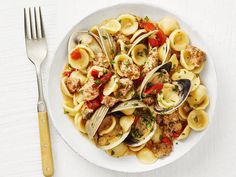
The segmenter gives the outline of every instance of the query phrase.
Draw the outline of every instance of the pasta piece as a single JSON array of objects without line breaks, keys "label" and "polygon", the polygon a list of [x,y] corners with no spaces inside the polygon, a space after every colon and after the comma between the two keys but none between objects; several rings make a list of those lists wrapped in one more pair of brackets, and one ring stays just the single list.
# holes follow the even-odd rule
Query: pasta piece
[{"label": "pasta piece", "polygon": [[123,34],[128,36],[129,35],[133,34],[137,31],[138,27],[138,23],[136,19],[133,15],[127,14],[123,14],[119,16],[118,19],[118,20],[121,24],[121,31]]},{"label": "pasta piece", "polygon": [[145,147],[146,148],[141,149],[137,154],[137,157],[140,161],[141,162],[145,164],[150,164],[154,163],[157,159],[157,158],[153,153],[152,151]]},{"label": "pasta piece", "polygon": [[169,35],[171,36],[169,36],[171,48],[176,51],[179,51],[184,50],[189,43],[189,38],[187,34],[182,30],[180,29],[178,29],[174,31]]},{"label": "pasta piece", "polygon": [[127,144],[126,146],[124,143],[122,143],[117,146],[111,149],[106,151],[108,154],[114,157],[120,157],[125,155],[128,150]]},{"label": "pasta piece", "polygon": [[140,66],[144,65],[147,59],[147,47],[143,44],[139,44],[135,46],[132,50],[131,55],[134,62],[136,64],[139,66]]},{"label": "pasta piece", "polygon": [[119,20],[113,19],[108,19],[110,20],[106,20],[104,21],[102,27],[101,25],[101,29],[103,29],[107,31],[108,32],[113,35],[118,32],[121,28],[121,24],[117,21]]},{"label": "pasta piece", "polygon": [[[74,48],[76,49],[72,50],[68,56],[68,60],[70,65],[74,68],[81,70],[83,70],[88,66],[90,58],[88,53],[87,53],[85,49],[81,48]],[[74,55],[78,55],[78,58],[74,58],[73,59]]]},{"label": "pasta piece", "polygon": [[123,64],[128,66],[130,64],[134,62],[132,60],[128,55],[124,54],[119,54],[121,55],[117,55],[114,60],[114,64],[113,65],[115,70],[119,76],[123,77],[124,75],[125,74],[121,71],[121,67],[120,69],[122,62]]},{"label": "pasta piece", "polygon": [[178,92],[172,90],[176,89],[175,88],[175,85],[171,84],[165,83],[163,87],[161,92],[159,93],[158,94],[158,98],[157,96],[158,100],[159,106],[163,108],[168,108],[176,106],[179,103],[180,99],[178,95]]},{"label": "pasta piece", "polygon": [[145,147],[146,144],[141,144],[143,145],[132,147],[134,146],[129,146],[129,149],[134,152],[140,151],[141,149]]},{"label": "pasta piece", "polygon": [[80,71],[73,71],[70,76],[70,78],[74,78],[79,80],[82,85],[84,85],[87,81],[86,75],[85,77]]},{"label": "pasta piece", "polygon": [[69,98],[73,98],[73,96],[69,91],[65,83],[65,82],[67,78],[68,77],[63,77],[61,80],[61,87],[62,93],[66,96],[71,97]]},{"label": "pasta piece", "polygon": [[102,136],[111,132],[115,127],[117,122],[116,123],[116,118],[113,116],[108,116],[110,117],[106,117],[103,121],[110,121],[106,119],[110,119],[111,122],[110,125],[111,126],[105,127],[106,128],[100,131],[98,131],[98,133],[101,137]]},{"label": "pasta piece", "polygon": [[165,35],[169,36],[173,31],[180,28],[178,21],[174,18],[169,16],[167,16],[165,17],[158,22],[158,27],[163,31]]},{"label": "pasta piece", "polygon": [[75,116],[74,120],[74,124],[77,130],[78,130],[83,133],[86,133],[85,124],[86,124],[86,120],[84,119],[83,118],[80,114],[81,113],[77,113]]},{"label": "pasta piece", "polygon": [[161,141],[162,131],[160,128],[161,127],[158,127],[155,132],[152,138],[152,141],[155,143],[159,143]]},{"label": "pasta piece", "polygon": [[134,121],[135,117],[132,115],[128,116],[122,116],[120,119],[120,123],[119,121],[121,128],[122,126],[123,132],[127,132],[130,128]]},{"label": "pasta piece", "polygon": [[131,109],[122,110],[121,112],[128,116],[128,115],[132,115],[134,113],[135,109],[136,108],[129,108]]},{"label": "pasta piece", "polygon": [[118,89],[119,85],[119,78],[115,75],[113,75],[108,82],[108,83],[105,84],[103,91],[103,95],[107,96],[114,92]]},{"label": "pasta piece", "polygon": [[64,113],[65,112],[72,116],[75,116],[82,107],[84,103],[85,102],[82,102],[80,103],[76,106],[72,108],[73,107],[70,107],[65,104],[63,105],[64,109]]},{"label": "pasta piece", "polygon": [[172,64],[172,69],[176,69],[178,67],[179,63],[179,62],[177,58],[176,54],[173,54],[170,58],[169,60]]},{"label": "pasta piece", "polygon": [[194,109],[204,109],[208,106],[209,102],[209,99],[208,99],[206,87],[202,85],[199,85],[197,89],[195,91],[191,92],[188,98],[187,99],[188,102],[190,106]]},{"label": "pasta piece", "polygon": [[208,117],[206,112],[202,110],[195,110],[191,111],[189,115],[187,120],[188,122],[189,128],[190,126],[193,130],[197,131],[201,131],[205,129],[207,127],[208,123]]},{"label": "pasta piece", "polygon": [[191,130],[190,126],[187,125],[184,129],[180,135],[177,139],[178,140],[183,140],[187,138],[191,132]]}]

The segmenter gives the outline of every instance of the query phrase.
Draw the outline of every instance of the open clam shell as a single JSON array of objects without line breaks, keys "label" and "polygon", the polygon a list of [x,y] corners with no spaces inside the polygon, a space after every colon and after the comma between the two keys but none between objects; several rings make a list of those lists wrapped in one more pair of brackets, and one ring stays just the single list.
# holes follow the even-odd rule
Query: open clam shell
[{"label": "open clam shell", "polygon": [[114,40],[110,34],[105,30],[98,27],[97,28],[97,29],[102,48],[105,54],[111,62],[115,55],[116,55],[117,51],[116,48],[117,50],[116,44]]},{"label": "open clam shell", "polygon": [[155,105],[154,108],[156,112],[163,114],[167,114],[171,113],[178,108],[184,103],[188,96],[190,92],[191,87],[191,83],[190,80],[186,79],[181,79],[176,81],[175,81],[178,86],[179,90],[179,95],[178,95],[180,99],[177,105],[173,107],[169,108],[163,108],[159,106],[158,101]]},{"label": "open clam shell", "polygon": [[79,44],[85,45],[92,49],[92,50],[95,54],[98,53],[102,52],[101,45],[101,43],[98,36],[91,32],[85,31],[79,31],[72,33],[72,34],[69,39],[68,46],[68,52],[69,52],[73,49]]},{"label": "open clam shell", "polygon": [[129,109],[138,108],[147,107],[144,103],[138,100],[131,100],[129,101],[120,103],[120,104],[113,108],[110,112],[111,113],[125,110]]},{"label": "open clam shell", "polygon": [[141,98],[145,97],[143,95],[143,91],[148,82],[152,78],[154,74],[162,71],[163,70],[164,70],[169,73],[171,69],[172,65],[172,63],[171,62],[167,62],[167,63],[161,65],[155,68],[149,72],[148,72],[143,81],[140,88],[140,93],[139,91],[140,98]]},{"label": "open clam shell", "polygon": [[[147,107],[143,107],[144,109],[141,108],[138,108],[139,111],[135,113],[136,115],[136,121],[131,127],[130,133],[124,141],[126,144],[132,147],[136,147],[140,146],[144,144],[150,140],[154,134],[157,128],[157,125],[153,114],[149,108]],[[139,116],[138,120],[137,117],[137,116]],[[140,110],[140,109],[141,109],[141,113]]]},{"label": "open clam shell", "polygon": [[96,110],[92,116],[86,123],[85,128],[89,138],[92,139],[96,133],[99,127],[106,115],[109,109],[108,107],[103,105],[104,106],[102,106]]},{"label": "open clam shell", "polygon": [[153,30],[155,31],[151,31],[140,36],[134,41],[128,52],[128,54],[129,56],[131,52],[136,45],[146,38],[153,34],[157,32],[159,30]]},{"label": "open clam shell", "polygon": [[[178,102],[173,106],[169,106],[171,107],[165,106],[167,107],[160,106],[160,99],[158,99],[158,94],[155,96],[157,97],[155,102],[154,109],[157,113],[164,114],[168,114],[172,112],[182,105],[182,104],[187,98],[190,92],[191,88],[191,83],[189,79],[181,79],[173,82],[173,85],[177,86],[178,90]],[[146,95],[143,93],[149,82],[149,81],[153,80],[153,79],[158,72],[163,72],[163,70],[168,73],[170,72],[172,66],[172,62],[168,62],[155,68],[148,73],[144,79],[141,85],[140,94],[140,98],[145,98]]]}]

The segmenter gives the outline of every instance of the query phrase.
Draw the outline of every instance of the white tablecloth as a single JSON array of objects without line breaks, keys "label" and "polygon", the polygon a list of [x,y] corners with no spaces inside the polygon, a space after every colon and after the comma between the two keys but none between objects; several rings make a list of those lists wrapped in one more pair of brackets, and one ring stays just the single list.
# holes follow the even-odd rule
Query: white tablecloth
[{"label": "white tablecloth", "polygon": [[[117,177],[168,177],[172,176],[179,177],[221,177],[223,176],[232,177],[236,176],[236,106],[236,19],[236,1],[232,0],[196,0],[198,1],[186,0],[177,1],[171,0],[164,0],[154,1],[150,2],[171,10],[184,19],[197,30],[201,33],[210,46],[218,76],[218,99],[215,116],[214,120],[207,134],[200,143],[182,158],[167,166],[150,172],[139,174],[128,174],[115,172],[100,168],[88,162],[80,157],[71,150],[57,134],[53,126],[51,125],[51,133],[55,167],[55,177],[88,177],[92,176],[101,177],[106,177],[110,176]],[[51,59],[56,47],[67,32],[73,25],[90,12],[105,6],[118,3],[125,2],[125,0],[84,0],[41,0],[37,1],[31,0],[7,0],[9,1],[1,0],[0,11],[0,177],[42,177],[40,156],[38,124],[36,108],[37,96],[37,91],[34,67],[28,60],[25,53],[23,29],[23,7],[27,7],[37,5],[41,5],[42,7],[49,47],[48,61],[44,65],[44,79],[47,75],[48,63]]]}]

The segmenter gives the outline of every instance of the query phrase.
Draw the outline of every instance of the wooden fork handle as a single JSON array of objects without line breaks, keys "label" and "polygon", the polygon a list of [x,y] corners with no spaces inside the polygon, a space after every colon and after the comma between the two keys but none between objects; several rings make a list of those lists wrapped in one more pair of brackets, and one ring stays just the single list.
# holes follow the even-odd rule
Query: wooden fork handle
[{"label": "wooden fork handle", "polygon": [[49,177],[53,176],[54,172],[54,168],[53,161],[51,145],[49,128],[48,119],[48,117],[47,112],[38,112],[39,125],[40,139],[41,154],[42,166],[43,174],[45,177]]}]

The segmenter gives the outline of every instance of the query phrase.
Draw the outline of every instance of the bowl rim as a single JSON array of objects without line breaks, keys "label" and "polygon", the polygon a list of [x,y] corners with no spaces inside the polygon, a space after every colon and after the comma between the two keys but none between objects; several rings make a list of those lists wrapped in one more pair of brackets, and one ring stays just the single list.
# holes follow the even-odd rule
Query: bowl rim
[{"label": "bowl rim", "polygon": [[172,10],[167,7],[165,7],[162,5],[157,4],[149,2],[136,2],[130,1],[132,2],[113,3],[115,4],[105,6],[101,8],[97,8],[93,10],[86,15],[84,16],[75,24],[69,27],[64,36],[58,40],[58,42],[57,46],[54,51],[54,53],[51,59],[49,60],[48,65],[49,71],[46,77],[45,98],[46,102],[49,103],[49,91],[50,73],[54,60],[61,44],[64,41],[65,37],[75,29],[77,25],[85,19],[101,11],[103,11],[107,9],[114,8],[118,6],[122,6],[126,5],[130,6],[134,5],[145,6],[154,8],[161,9],[167,12],[171,15],[173,15],[182,21],[193,31],[198,35],[201,40],[201,43],[204,44],[204,50],[207,51],[207,55],[210,59],[210,63],[212,67],[214,76],[215,90],[214,102],[211,102],[211,106],[210,104],[212,110],[211,121],[207,129],[205,129],[203,133],[200,135],[199,139],[195,141],[189,149],[173,159],[173,160],[167,163],[164,163],[161,165],[143,170],[130,171],[126,171],[119,169],[112,168],[95,163],[92,161],[86,158],[82,155],[74,148],[71,145],[65,136],[60,132],[60,128],[57,125],[52,117],[51,109],[50,104],[47,104],[49,117],[57,133],[73,152],[74,152],[82,158],[91,163],[99,167],[100,167],[114,171],[130,173],[137,173],[146,172],[158,169],[159,168],[170,165],[171,163],[175,162],[188,153],[199,143],[209,130],[212,125],[214,117],[215,117],[215,110],[218,98],[218,91],[217,74],[215,66],[214,61],[212,58],[211,51],[204,39],[198,32],[194,30],[195,28],[194,24],[189,25],[188,20],[187,20],[182,16],[178,15]]}]

